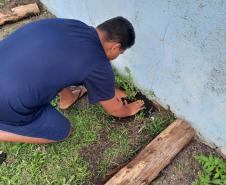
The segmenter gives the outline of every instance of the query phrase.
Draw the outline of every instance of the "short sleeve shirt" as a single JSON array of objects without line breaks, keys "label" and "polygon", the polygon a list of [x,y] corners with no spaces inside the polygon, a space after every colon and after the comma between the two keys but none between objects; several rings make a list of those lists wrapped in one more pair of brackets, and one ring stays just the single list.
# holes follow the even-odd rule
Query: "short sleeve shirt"
[{"label": "short sleeve shirt", "polygon": [[[115,92],[114,87],[114,74],[110,63],[106,56],[95,28],[89,26],[82,22],[76,20],[55,18],[53,19],[46,19],[31,23],[24,26],[19,29],[0,42],[0,120],[14,120],[22,119],[22,121],[31,120],[42,106],[49,103],[61,89],[74,85],[80,85],[84,84],[87,88],[90,103],[95,103],[103,100],[107,100],[113,97]],[[15,112],[16,116],[12,117]]]}]

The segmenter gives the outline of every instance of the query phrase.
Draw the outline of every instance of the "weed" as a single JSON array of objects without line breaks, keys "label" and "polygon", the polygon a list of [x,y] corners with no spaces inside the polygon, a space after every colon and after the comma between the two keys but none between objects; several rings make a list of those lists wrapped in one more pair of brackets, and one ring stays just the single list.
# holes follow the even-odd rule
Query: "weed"
[{"label": "weed", "polygon": [[127,67],[125,67],[126,74],[124,76],[120,75],[120,73],[115,69],[114,69],[116,85],[119,88],[123,88],[121,89],[125,90],[128,95],[128,98],[134,98],[135,96],[138,92],[138,88],[134,85],[130,69]]},{"label": "weed", "polygon": [[202,168],[202,169],[198,174],[198,179],[191,184],[194,185],[208,185],[212,184],[217,185],[225,185],[226,183],[226,163],[221,159],[217,157],[212,156],[212,155],[207,156],[201,155],[197,155],[199,156],[195,156],[195,159],[201,164]]},{"label": "weed", "polygon": [[148,123],[147,121],[145,128],[141,131],[144,133],[145,133],[149,134],[151,138],[153,138],[159,134],[161,132],[170,124],[175,120],[175,117],[170,113],[168,112],[164,112],[166,113],[158,114],[157,115],[153,117],[153,121],[151,118]]},{"label": "weed", "polygon": [[153,91],[149,91],[145,94],[147,94],[147,96],[149,96],[153,98],[156,97],[155,93]]},{"label": "weed", "polygon": [[141,121],[145,119],[145,113],[142,111],[141,111],[135,115],[135,117],[134,121]]},{"label": "weed", "polygon": [[58,109],[59,96],[56,96],[51,102],[51,104],[54,108]]}]

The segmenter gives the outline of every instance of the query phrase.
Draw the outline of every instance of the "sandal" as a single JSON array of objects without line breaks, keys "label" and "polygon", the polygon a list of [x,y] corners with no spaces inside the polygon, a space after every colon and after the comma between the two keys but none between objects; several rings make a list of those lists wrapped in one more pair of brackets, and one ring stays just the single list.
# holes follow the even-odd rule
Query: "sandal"
[{"label": "sandal", "polygon": [[69,105],[65,107],[60,107],[61,110],[65,110],[70,108],[71,107],[76,103],[77,103],[78,100],[84,96],[87,92],[87,91],[84,87],[81,87],[77,88],[73,88],[72,92],[74,94],[73,92],[76,91],[80,90],[79,91],[78,95],[75,101]]}]

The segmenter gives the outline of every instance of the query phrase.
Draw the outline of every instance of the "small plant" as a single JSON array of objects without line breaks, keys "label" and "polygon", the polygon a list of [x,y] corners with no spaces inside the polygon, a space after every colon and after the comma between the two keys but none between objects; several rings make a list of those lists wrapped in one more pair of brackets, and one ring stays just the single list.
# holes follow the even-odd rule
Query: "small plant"
[{"label": "small plant", "polygon": [[226,183],[226,163],[221,159],[217,157],[215,157],[211,155],[209,156],[199,155],[194,158],[202,165],[202,169],[198,174],[198,179],[191,184],[193,185],[225,185]]},{"label": "small plant", "polygon": [[148,133],[152,139],[155,137],[165,129],[169,125],[175,120],[175,118],[173,114],[169,112],[166,112],[155,116],[154,118],[153,116],[153,120],[151,120],[147,123],[145,128],[141,131],[144,133]]},{"label": "small plant", "polygon": [[124,76],[120,75],[118,71],[115,69],[114,69],[116,85],[119,88],[123,88],[121,89],[125,90],[128,95],[128,98],[134,98],[138,91],[138,89],[133,83],[133,81],[130,69],[127,67],[125,67],[126,75]]},{"label": "small plant", "polygon": [[59,98],[59,96],[56,96],[51,102],[51,105],[55,108],[59,107],[58,106]]},{"label": "small plant", "polygon": [[148,97],[149,96],[153,98],[156,97],[155,93],[152,91],[150,91],[146,93]]}]

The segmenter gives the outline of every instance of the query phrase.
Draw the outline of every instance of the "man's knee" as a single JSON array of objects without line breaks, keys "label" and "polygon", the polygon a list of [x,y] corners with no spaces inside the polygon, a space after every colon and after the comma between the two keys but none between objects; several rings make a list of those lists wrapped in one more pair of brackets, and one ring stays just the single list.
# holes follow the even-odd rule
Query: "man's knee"
[{"label": "man's knee", "polygon": [[67,133],[66,137],[65,137],[60,140],[54,142],[61,142],[67,140],[71,135],[73,128],[70,126],[69,132]]}]

